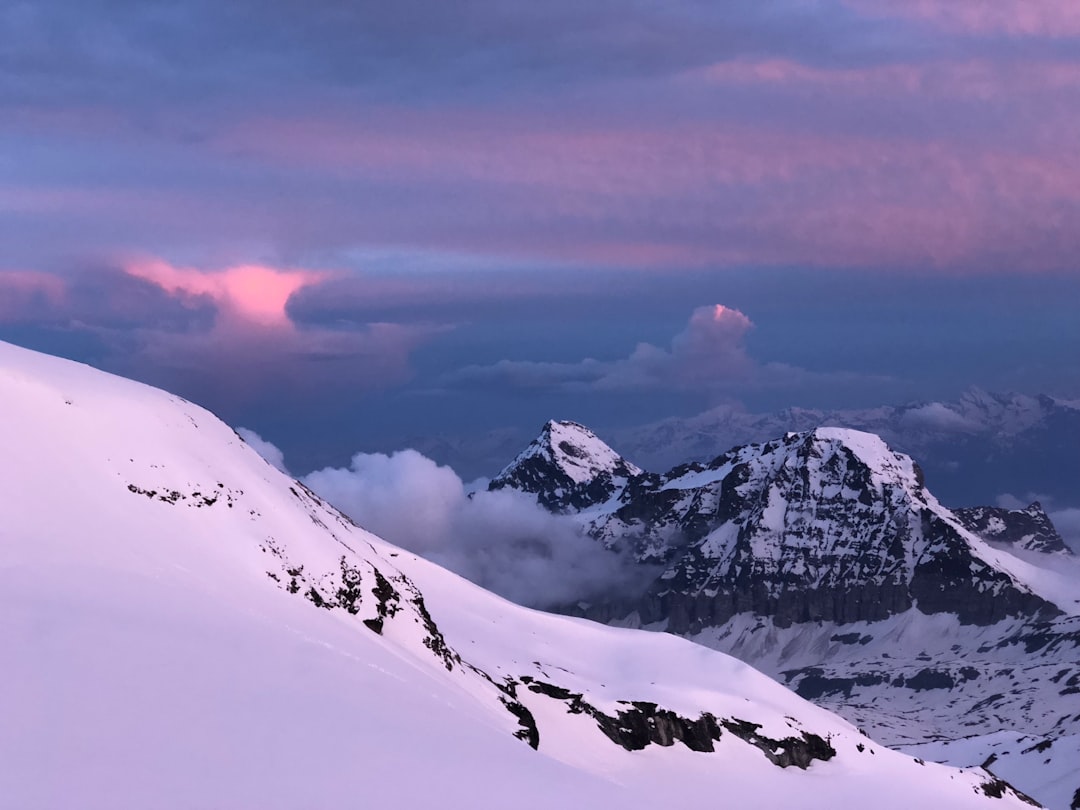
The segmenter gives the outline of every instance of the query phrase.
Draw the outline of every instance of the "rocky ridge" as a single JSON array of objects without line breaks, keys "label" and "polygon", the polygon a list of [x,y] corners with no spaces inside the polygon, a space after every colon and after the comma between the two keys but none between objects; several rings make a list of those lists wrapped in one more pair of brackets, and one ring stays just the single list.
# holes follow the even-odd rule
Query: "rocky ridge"
[{"label": "rocky ridge", "polygon": [[1045,553],[1069,555],[1073,553],[1066,544],[1039,502],[1035,501],[1023,509],[1012,509],[993,507],[973,507],[954,509],[953,513],[968,531],[989,542],[994,542],[1021,549]]}]

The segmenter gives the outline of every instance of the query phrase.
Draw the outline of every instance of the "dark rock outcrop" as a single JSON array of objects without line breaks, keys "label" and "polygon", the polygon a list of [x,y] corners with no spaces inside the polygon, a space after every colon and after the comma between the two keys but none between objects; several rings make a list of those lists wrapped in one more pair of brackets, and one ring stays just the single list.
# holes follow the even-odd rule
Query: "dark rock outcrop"
[{"label": "dark rock outcrop", "polygon": [[967,530],[987,541],[1006,544],[1023,549],[1048,553],[1072,554],[1040,503],[1036,501],[1023,509],[1010,509],[990,507],[974,507],[955,509],[953,513]]},{"label": "dark rock outcrop", "polygon": [[720,719],[706,712],[696,719],[685,718],[654,703],[642,701],[623,702],[614,716],[602,712],[584,699],[583,695],[556,685],[524,677],[522,681],[532,691],[567,703],[569,713],[587,715],[593,718],[602,732],[613,742],[630,751],[641,750],[651,744],[667,747],[678,741],[697,752],[713,752],[724,731],[756,747],[774,764],[782,768],[794,766],[805,770],[814,760],[827,761],[837,754],[827,739],[803,730],[799,735],[776,739],[760,734],[760,725],[736,718]]}]

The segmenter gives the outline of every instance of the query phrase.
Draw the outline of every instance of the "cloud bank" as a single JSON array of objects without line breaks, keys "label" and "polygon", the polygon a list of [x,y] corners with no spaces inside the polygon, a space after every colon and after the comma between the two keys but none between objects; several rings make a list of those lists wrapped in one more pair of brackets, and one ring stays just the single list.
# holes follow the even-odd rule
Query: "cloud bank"
[{"label": "cloud bank", "polygon": [[313,4],[288,0],[165,3],[116,0],[56,0],[44,6],[25,2],[0,10],[0,147],[13,158],[0,195],[0,265],[40,269],[42,258],[84,250],[200,251],[231,256],[243,245],[305,259],[374,246],[648,267],[740,265],[937,268],[956,270],[1071,270],[1080,242],[1080,163],[1073,148],[1080,117],[1080,15],[1068,0],[848,0],[700,3],[686,0],[594,3],[479,0],[450,8],[437,0]]},{"label": "cloud bank", "polygon": [[235,430],[239,436],[266,461],[278,470],[286,474],[291,475],[285,464],[283,452],[274,444],[265,440],[256,432],[246,428],[240,427]]},{"label": "cloud bank", "polygon": [[0,273],[0,326],[31,328],[54,340],[57,336],[97,348],[92,360],[108,369],[176,390],[219,410],[272,398],[296,399],[317,388],[325,392],[369,391],[400,384],[411,377],[409,358],[414,348],[450,327],[444,324],[371,321],[340,323],[308,323],[295,320],[289,309],[291,299],[302,290],[313,289],[336,276],[328,271],[251,264],[211,268],[177,266],[156,258],[144,258],[112,266],[79,268],[67,274],[34,272]]},{"label": "cloud bank", "polygon": [[1049,517],[1065,541],[1075,553],[1080,554],[1080,508],[1066,508],[1050,512]]},{"label": "cloud bank", "polygon": [[[365,528],[396,545],[419,554],[504,597],[532,607],[550,608],[614,597],[628,600],[640,594],[659,570],[638,564],[624,555],[601,548],[569,517],[550,514],[527,495],[509,490],[471,492],[451,468],[440,465],[409,448],[390,454],[355,454],[348,468],[328,468],[309,473],[302,482]],[[281,451],[252,431],[240,430],[241,437],[276,467],[284,469]]]}]

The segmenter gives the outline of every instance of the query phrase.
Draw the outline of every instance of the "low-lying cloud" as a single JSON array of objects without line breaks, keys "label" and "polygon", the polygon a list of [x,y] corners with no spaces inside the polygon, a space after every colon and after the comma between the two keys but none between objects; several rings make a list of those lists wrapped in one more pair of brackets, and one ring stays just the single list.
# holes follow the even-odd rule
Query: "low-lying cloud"
[{"label": "low-lying cloud", "polygon": [[1057,534],[1061,536],[1067,546],[1080,555],[1080,509],[1068,507],[1064,509],[1057,509],[1047,514],[1057,530]]},{"label": "low-lying cloud", "polygon": [[240,426],[235,432],[266,461],[283,473],[290,474],[285,465],[283,452],[274,444],[265,440],[254,431]]},{"label": "low-lying cloud", "polygon": [[[571,517],[550,514],[527,495],[514,491],[472,491],[451,468],[439,464],[409,448],[388,455],[356,453],[348,468],[327,468],[313,472],[301,479],[308,487],[370,531],[395,544],[427,558],[504,597],[532,607],[549,608],[616,598],[630,600],[639,595],[659,571],[654,567],[638,564],[626,555],[606,550],[586,535]],[[251,431],[243,430],[238,432],[275,467],[284,468],[281,451]]]},{"label": "low-lying cloud", "polygon": [[901,423],[903,427],[940,433],[950,433],[973,434],[986,430],[985,426],[974,422],[941,402],[933,402],[925,405],[907,410],[901,417]]},{"label": "low-lying cloud", "polygon": [[1066,543],[1075,553],[1080,554],[1080,508],[1065,508],[1048,513],[1050,518]]}]

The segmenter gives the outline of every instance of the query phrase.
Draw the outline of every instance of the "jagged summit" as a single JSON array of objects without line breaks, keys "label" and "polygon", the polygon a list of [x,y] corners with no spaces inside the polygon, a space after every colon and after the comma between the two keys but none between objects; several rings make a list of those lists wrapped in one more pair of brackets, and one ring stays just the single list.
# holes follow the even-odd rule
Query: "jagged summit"
[{"label": "jagged summit", "polygon": [[822,425],[838,425],[878,434],[895,450],[914,456],[926,472],[936,497],[951,505],[974,505],[1002,492],[1040,492],[1066,505],[1075,499],[1074,481],[1080,480],[1080,455],[1073,449],[1080,445],[1080,402],[1043,395],[991,393],[973,387],[955,400],[921,401],[859,409],[824,410],[797,408],[761,413],[750,412],[731,404],[719,405],[694,416],[669,418],[654,423],[612,432],[613,445],[651,469],[665,469],[690,461],[706,461],[733,446],[770,440],[789,431],[806,431]]},{"label": "jagged summit", "polygon": [[1073,555],[1040,503],[1036,501],[1021,510],[996,507],[970,507],[953,510],[957,517],[968,530],[987,541],[1005,544],[1016,548],[1050,554]]},{"label": "jagged summit", "polygon": [[552,420],[545,424],[538,437],[491,482],[490,489],[512,488],[535,495],[543,506],[557,512],[584,509],[606,501],[621,491],[629,480],[641,474],[642,470],[623,458],[586,427],[575,422]]}]

